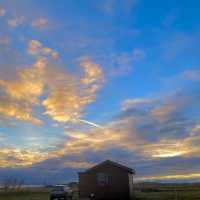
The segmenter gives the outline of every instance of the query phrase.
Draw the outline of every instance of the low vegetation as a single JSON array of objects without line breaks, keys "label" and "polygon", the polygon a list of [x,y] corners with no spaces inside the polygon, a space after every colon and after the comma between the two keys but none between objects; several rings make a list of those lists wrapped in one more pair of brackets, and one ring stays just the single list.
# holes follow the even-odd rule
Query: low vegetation
[{"label": "low vegetation", "polygon": [[145,183],[141,184],[141,183],[135,185],[135,194],[136,200],[199,200],[200,198],[200,184],[167,184],[149,183]]},{"label": "low vegetation", "polygon": [[48,200],[49,195],[49,191],[45,189],[34,189],[28,188],[30,189],[23,189],[15,191],[16,190],[1,191],[0,194],[0,200]]},{"label": "low vegetation", "polygon": [[[135,200],[200,200],[200,184],[162,184],[152,183],[150,184],[144,183],[142,184],[136,184],[135,187]],[[27,189],[15,190],[0,191],[0,200],[48,200],[49,195],[49,191],[48,189],[36,188],[29,189],[31,188]],[[74,200],[78,199],[77,198],[77,195],[76,194]]]}]

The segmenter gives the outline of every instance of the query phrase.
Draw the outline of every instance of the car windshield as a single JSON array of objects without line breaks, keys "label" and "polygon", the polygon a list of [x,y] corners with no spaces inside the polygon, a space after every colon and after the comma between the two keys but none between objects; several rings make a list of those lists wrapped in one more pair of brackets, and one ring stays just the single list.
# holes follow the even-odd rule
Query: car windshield
[{"label": "car windshield", "polygon": [[55,186],[53,190],[56,191],[61,191],[61,192],[65,191],[64,188],[65,187],[60,186],[56,186],[56,188]]}]

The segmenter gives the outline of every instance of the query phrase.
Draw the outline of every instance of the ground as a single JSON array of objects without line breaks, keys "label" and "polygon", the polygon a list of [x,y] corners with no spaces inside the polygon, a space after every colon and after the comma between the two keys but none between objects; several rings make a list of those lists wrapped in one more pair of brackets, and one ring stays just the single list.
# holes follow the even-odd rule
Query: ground
[{"label": "ground", "polygon": [[48,200],[49,192],[47,189],[40,189],[36,188],[38,189],[28,188],[30,189],[23,189],[19,191],[1,191],[0,194],[0,200]]},{"label": "ground", "polygon": [[[200,185],[198,184],[145,184],[137,184],[139,185],[135,185],[135,200],[200,200]],[[48,200],[49,195],[49,191],[46,189],[27,189],[29,190],[17,191],[3,192],[2,190],[0,193],[0,200]],[[74,200],[78,199],[74,198]]]},{"label": "ground", "polygon": [[44,191],[40,190],[27,190],[25,191],[9,192],[0,192],[0,200],[48,200],[49,193],[47,192],[49,191],[43,190]]},{"label": "ground", "polygon": [[146,183],[144,184],[139,184],[135,185],[135,196],[137,200],[200,200],[200,184],[166,184],[150,183]]},{"label": "ground", "polygon": [[136,193],[136,200],[200,200],[200,191],[198,192],[196,191],[195,193],[194,191],[190,192],[186,192],[182,191],[183,192],[174,193],[176,192],[152,192],[144,193],[146,192]]}]

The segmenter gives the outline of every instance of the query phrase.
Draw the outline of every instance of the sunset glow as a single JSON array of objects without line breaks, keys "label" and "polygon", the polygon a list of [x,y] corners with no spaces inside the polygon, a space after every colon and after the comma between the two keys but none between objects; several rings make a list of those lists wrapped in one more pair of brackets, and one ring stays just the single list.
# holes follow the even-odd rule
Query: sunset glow
[{"label": "sunset glow", "polygon": [[[90,167],[106,159],[114,160],[135,169],[137,181],[148,181],[157,180],[172,181],[176,180],[187,181],[200,180],[200,54],[199,1],[172,1],[115,0],[83,1],[64,0],[56,1],[23,0],[0,0],[0,134],[0,183],[9,175],[18,177],[22,175],[28,184],[41,184],[45,179],[49,184],[57,182],[76,180],[76,172]],[[36,178],[35,173],[40,173]]]}]

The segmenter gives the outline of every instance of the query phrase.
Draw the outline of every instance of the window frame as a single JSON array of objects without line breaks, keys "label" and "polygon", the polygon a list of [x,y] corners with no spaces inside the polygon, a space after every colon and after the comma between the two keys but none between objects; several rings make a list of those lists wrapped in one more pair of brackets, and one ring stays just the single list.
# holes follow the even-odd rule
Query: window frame
[{"label": "window frame", "polygon": [[102,187],[106,186],[110,186],[111,182],[111,179],[109,174],[104,172],[98,172],[97,175],[97,185]]}]

